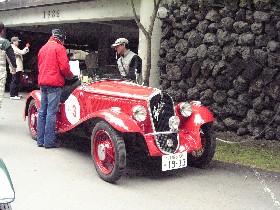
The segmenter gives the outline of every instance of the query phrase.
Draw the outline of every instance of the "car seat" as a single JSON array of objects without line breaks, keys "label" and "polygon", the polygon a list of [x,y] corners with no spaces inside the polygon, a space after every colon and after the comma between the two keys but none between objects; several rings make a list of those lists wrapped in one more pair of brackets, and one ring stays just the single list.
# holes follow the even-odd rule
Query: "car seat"
[{"label": "car seat", "polygon": [[62,103],[66,101],[71,94],[77,87],[81,85],[81,80],[77,77],[79,76],[75,76],[75,77],[69,79],[65,79],[65,85],[62,89],[61,97],[60,98],[60,102]]}]

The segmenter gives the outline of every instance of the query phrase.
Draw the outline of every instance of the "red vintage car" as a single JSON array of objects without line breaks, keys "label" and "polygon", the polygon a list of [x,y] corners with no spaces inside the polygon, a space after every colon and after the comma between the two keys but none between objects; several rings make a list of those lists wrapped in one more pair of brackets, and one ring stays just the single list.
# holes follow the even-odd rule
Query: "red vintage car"
[{"label": "red vintage car", "polygon": [[[162,171],[172,170],[188,166],[204,167],[212,160],[215,150],[216,140],[212,131],[211,126],[214,118],[210,111],[198,101],[189,102],[182,102],[175,106],[171,97],[166,93],[158,89],[138,85],[129,81],[106,79],[102,79],[86,84],[76,84],[62,94],[61,102],[59,106],[59,111],[57,115],[57,133],[63,133],[75,129],[84,135],[91,138],[91,152],[94,164],[98,174],[102,179],[110,183],[115,182],[120,178],[126,166],[127,154],[135,154],[131,151],[140,151],[142,155],[161,157],[162,167]],[[30,133],[33,139],[36,139],[37,120],[41,94],[40,90],[35,90],[28,95],[24,112],[24,116],[28,118],[28,122]]]}]

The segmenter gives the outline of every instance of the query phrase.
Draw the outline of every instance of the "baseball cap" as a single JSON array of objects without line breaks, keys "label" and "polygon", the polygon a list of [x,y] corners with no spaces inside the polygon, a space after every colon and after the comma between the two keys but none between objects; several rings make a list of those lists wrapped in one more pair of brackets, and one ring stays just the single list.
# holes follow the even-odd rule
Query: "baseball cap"
[{"label": "baseball cap", "polygon": [[127,44],[130,42],[125,38],[119,38],[114,42],[115,43],[110,46],[113,48],[122,44]]},{"label": "baseball cap", "polygon": [[66,34],[64,30],[60,29],[53,29],[52,32],[52,36],[55,38],[61,40],[59,41],[64,41],[66,38]]},{"label": "baseball cap", "polygon": [[15,42],[16,41],[20,42],[21,40],[17,37],[12,37],[11,40],[11,42]]}]

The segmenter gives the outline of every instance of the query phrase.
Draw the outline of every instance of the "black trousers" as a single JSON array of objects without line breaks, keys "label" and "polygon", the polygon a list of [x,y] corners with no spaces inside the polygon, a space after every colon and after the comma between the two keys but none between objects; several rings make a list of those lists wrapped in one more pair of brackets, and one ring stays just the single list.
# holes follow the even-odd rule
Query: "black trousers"
[{"label": "black trousers", "polygon": [[13,74],[12,77],[12,81],[10,87],[10,95],[11,97],[18,96],[19,88],[20,81],[20,77],[22,72],[16,72],[16,74]]}]

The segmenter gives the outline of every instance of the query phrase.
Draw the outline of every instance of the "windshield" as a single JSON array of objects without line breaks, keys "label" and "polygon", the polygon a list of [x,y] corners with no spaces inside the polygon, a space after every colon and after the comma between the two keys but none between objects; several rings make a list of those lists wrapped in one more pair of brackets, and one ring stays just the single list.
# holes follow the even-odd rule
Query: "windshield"
[{"label": "windshield", "polygon": [[0,194],[0,203],[9,203],[13,201],[15,196],[15,195],[12,184],[10,181],[9,174],[4,164],[0,159]]}]

